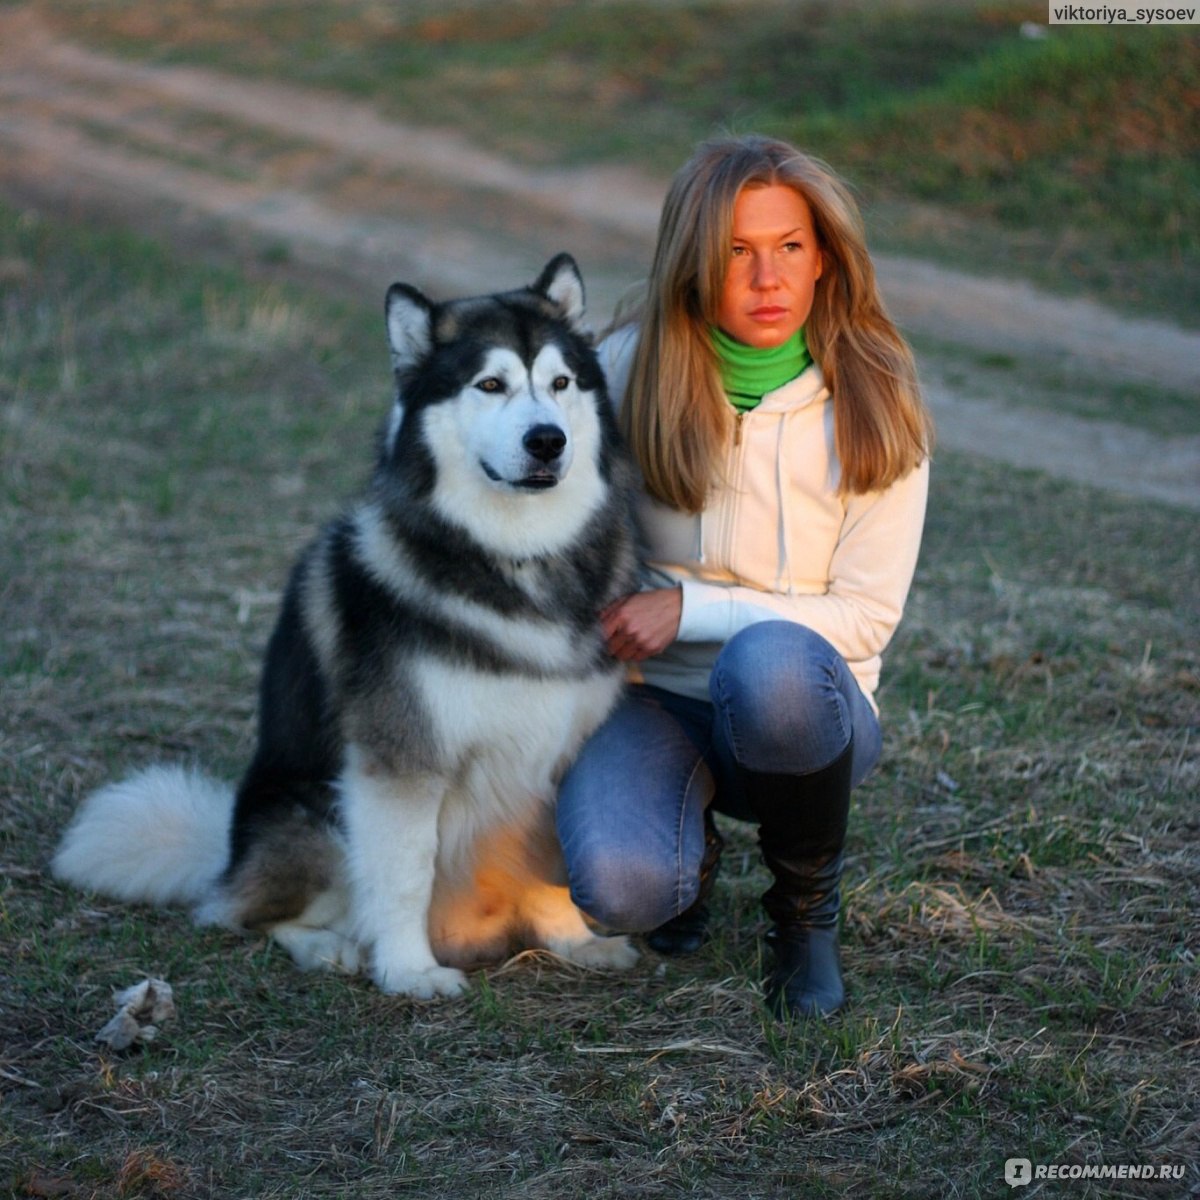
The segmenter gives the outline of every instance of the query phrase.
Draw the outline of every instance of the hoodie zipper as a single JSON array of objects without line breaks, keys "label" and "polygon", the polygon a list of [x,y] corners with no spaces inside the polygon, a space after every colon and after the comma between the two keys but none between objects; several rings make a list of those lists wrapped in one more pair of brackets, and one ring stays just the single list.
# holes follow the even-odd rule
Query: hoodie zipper
[{"label": "hoodie zipper", "polygon": [[730,456],[729,486],[726,490],[722,514],[718,523],[716,545],[718,561],[724,563],[729,570],[734,571],[734,534],[737,524],[740,501],[743,460],[742,446],[745,421],[748,411],[738,411],[735,421],[735,434]]}]

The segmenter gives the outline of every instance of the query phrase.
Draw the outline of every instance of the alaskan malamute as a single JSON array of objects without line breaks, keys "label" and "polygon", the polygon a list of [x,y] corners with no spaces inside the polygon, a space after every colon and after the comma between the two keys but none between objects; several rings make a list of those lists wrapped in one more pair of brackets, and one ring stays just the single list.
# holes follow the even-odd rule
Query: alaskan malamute
[{"label": "alaskan malamute", "polygon": [[459,994],[467,983],[461,967],[497,960],[520,946],[542,947],[582,964],[627,968],[637,956],[625,938],[595,936],[568,898],[551,821],[556,780],[583,740],[607,714],[620,689],[622,669],[607,653],[596,613],[634,585],[634,548],[629,507],[630,477],[590,338],[581,330],[583,284],[573,259],[560,254],[530,288],[438,304],[408,285],[392,285],[385,308],[398,393],[366,495],[312,544],[294,570],[266,653],[256,753],[236,793],[184,769],[156,766],[87,798],[52,863],[59,878],[127,900],[192,903],[199,920],[270,932],[304,968],[368,969],[380,989],[416,997]]}]

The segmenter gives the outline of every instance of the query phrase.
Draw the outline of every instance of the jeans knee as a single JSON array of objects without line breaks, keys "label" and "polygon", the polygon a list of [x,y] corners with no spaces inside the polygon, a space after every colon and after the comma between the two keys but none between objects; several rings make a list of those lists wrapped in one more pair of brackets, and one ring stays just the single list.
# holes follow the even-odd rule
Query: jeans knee
[{"label": "jeans knee", "polygon": [[585,863],[568,864],[571,900],[583,913],[613,933],[640,933],[655,929],[673,917],[694,898],[695,886],[689,881],[692,896],[682,896],[677,867],[670,861],[649,856],[635,856],[625,852],[608,854],[602,850]]},{"label": "jeans knee", "polygon": [[744,706],[756,704],[768,709],[794,704],[796,700],[814,696],[833,685],[839,655],[831,644],[808,627],[785,621],[769,621],[752,625],[736,633],[722,649],[714,669],[714,694],[718,686],[724,694],[713,701],[734,699]]},{"label": "jeans knee", "polygon": [[825,638],[804,626],[779,620],[751,625],[728,640],[713,669],[710,689],[714,712],[736,761],[752,770],[804,773],[831,761],[850,741],[854,727],[844,686],[857,687],[835,649]]}]

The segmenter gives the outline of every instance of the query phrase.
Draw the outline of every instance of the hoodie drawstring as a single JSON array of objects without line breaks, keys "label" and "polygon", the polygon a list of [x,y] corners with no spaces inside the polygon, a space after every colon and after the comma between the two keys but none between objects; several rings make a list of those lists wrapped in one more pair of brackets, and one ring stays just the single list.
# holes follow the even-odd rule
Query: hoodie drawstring
[{"label": "hoodie drawstring", "polygon": [[790,542],[789,516],[790,504],[788,503],[784,459],[785,430],[787,421],[792,414],[790,410],[782,413],[778,422],[775,452],[775,477],[777,496],[777,508],[779,513],[778,534],[779,539],[776,590],[790,596],[795,594],[790,566],[789,548]]}]

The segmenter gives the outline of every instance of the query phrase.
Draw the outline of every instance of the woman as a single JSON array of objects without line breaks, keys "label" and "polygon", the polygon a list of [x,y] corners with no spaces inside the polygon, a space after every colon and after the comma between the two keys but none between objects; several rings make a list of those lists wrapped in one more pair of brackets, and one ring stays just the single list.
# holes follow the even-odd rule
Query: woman
[{"label": "woman", "polygon": [[874,766],[882,745],[875,701],[881,654],[900,618],[916,562],[925,508],[932,431],[906,345],[883,311],[856,206],[829,168],[780,141],[744,136],[705,143],[675,177],[664,205],[653,264],[640,311],[605,340],[600,353],[645,490],[640,507],[646,555],[643,588],[600,614],[612,654],[630,664],[630,695],[581,751],[561,787],[557,819],[575,903],[601,923],[623,931],[652,931],[648,942],[663,953],[689,952],[701,943],[704,909],[722,844],[708,807],[758,824],[761,851],[775,882],[763,897],[774,963],[764,986],[769,1005],[779,1016],[829,1014],[845,1002],[837,942],[840,878],[851,791]]}]

